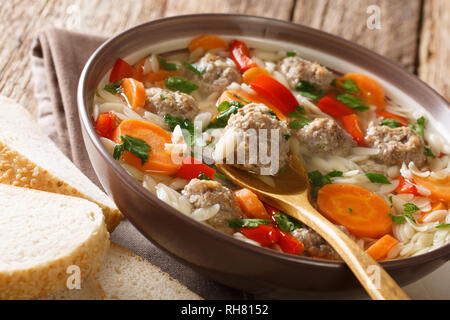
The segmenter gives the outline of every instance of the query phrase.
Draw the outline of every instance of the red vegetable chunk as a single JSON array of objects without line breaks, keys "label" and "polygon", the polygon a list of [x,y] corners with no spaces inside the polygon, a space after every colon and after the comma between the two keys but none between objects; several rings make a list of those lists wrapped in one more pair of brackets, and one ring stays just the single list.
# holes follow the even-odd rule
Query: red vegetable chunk
[{"label": "red vegetable chunk", "polygon": [[177,175],[182,178],[190,180],[193,179],[198,178],[201,173],[202,173],[211,179],[214,179],[215,170],[198,160],[192,157],[188,156],[183,161],[180,167],[177,172]]},{"label": "red vegetable chunk", "polygon": [[111,82],[116,82],[121,80],[124,78],[128,78],[132,76],[133,74],[133,68],[125,61],[120,58],[118,58],[111,72],[109,80]]},{"label": "red vegetable chunk", "polygon": [[239,231],[243,234],[248,238],[257,242],[263,246],[269,246],[273,244],[278,242],[280,238],[279,232],[274,228],[268,225],[264,224],[260,224],[257,228],[251,228],[247,227],[239,228]]},{"label": "red vegetable chunk", "polygon": [[354,114],[354,111],[349,107],[337,100],[332,97],[333,96],[327,95],[329,96],[325,96],[320,99],[317,105],[322,111],[336,118],[339,118],[343,116]]},{"label": "red vegetable chunk", "polygon": [[231,43],[230,48],[230,56],[232,60],[233,60],[240,71],[240,72],[244,72],[249,69],[257,66],[256,62],[253,61],[250,57],[250,52],[248,48],[244,42],[237,40],[235,40]]},{"label": "red vegetable chunk", "polygon": [[111,136],[114,131],[115,127],[115,114],[112,112],[107,112],[109,113],[104,113],[99,115],[95,124],[95,129],[98,135],[102,137],[107,137],[105,138],[111,139]]}]

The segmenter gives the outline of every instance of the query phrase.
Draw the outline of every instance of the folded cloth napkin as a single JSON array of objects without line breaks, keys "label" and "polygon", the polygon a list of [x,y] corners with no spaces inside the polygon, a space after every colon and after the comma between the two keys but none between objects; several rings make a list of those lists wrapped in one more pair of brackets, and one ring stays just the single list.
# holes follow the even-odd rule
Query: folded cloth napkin
[{"label": "folded cloth napkin", "polygon": [[[81,134],[81,128],[78,116],[76,94],[79,77],[84,66],[89,57],[105,39],[100,37],[51,28],[41,31],[33,46],[31,56],[35,95],[38,101],[38,123],[80,170],[94,182],[101,187],[89,160]],[[113,241],[148,260],[201,296],[206,299],[249,299],[253,297],[247,293],[224,286],[206,278],[197,272],[179,262],[159,249],[138,232],[129,221],[125,219],[111,235]]]}]

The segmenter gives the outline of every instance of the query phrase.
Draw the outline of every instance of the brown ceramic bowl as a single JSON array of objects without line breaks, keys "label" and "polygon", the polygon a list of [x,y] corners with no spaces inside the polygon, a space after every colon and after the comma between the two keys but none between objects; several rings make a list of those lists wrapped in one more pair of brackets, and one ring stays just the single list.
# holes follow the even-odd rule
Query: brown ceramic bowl
[{"label": "brown ceramic bowl", "polygon": [[[278,45],[297,49],[307,58],[313,59],[341,72],[361,71],[379,80],[391,98],[400,102],[424,107],[445,128],[450,122],[450,105],[432,89],[413,75],[387,59],[354,43],[320,31],[292,23],[254,16],[210,14],[171,17],[153,21],[132,28],[114,37],[102,45],[89,59],[81,76],[78,89],[78,104],[85,145],[96,172],[104,188],[127,218],[150,240],[185,263],[223,284],[255,293],[292,291],[307,292],[352,292],[363,293],[358,282],[344,263],[290,255],[250,245],[195,221],[169,206],[145,189],[119,165],[102,145],[93,127],[90,116],[94,92],[100,80],[111,68],[118,57],[134,57],[135,61],[146,53],[145,48],[152,47],[162,53],[164,46],[176,48],[175,42],[187,44],[187,39],[205,33],[241,38],[250,37],[255,41],[278,41]],[[431,252],[413,257],[381,262],[381,264],[400,285],[405,285],[421,278],[439,267],[450,259],[450,243]]]}]

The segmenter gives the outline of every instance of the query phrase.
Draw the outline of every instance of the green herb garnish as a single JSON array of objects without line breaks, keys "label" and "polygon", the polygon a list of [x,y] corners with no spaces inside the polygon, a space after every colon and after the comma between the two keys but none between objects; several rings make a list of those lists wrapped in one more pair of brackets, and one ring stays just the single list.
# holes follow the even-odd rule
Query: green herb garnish
[{"label": "green herb garnish", "polygon": [[181,64],[189,70],[195,73],[200,77],[202,76],[202,74],[207,70],[204,68],[199,68],[198,66],[191,64],[187,62],[184,62]]},{"label": "green herb garnish", "polygon": [[412,129],[418,136],[423,138],[424,136],[424,129],[426,121],[425,117],[423,116],[419,118],[418,118],[414,124],[408,124],[408,127]]},{"label": "green herb garnish", "polygon": [[381,125],[383,125],[387,126],[391,128],[396,128],[400,126],[402,124],[394,119],[389,118],[385,118],[381,121]]},{"label": "green herb garnish", "polygon": [[164,115],[164,120],[168,125],[171,131],[173,131],[177,125],[179,125],[181,129],[187,129],[192,136],[194,133],[194,126],[192,122],[188,119],[183,120],[179,118],[169,114]]},{"label": "green herb garnish", "polygon": [[288,231],[292,231],[296,229],[304,227],[303,226],[303,224],[297,220],[281,212],[277,212],[274,216],[278,226],[281,230]]},{"label": "green herb garnish", "polygon": [[283,136],[286,141],[290,139],[291,137],[292,136],[288,134],[284,134]]},{"label": "green herb garnish", "polygon": [[437,229],[444,228],[450,228],[450,223],[442,223],[438,224],[435,228],[439,228]]},{"label": "green herb garnish", "polygon": [[218,178],[223,180],[227,180],[226,176],[217,171],[214,173],[215,178]]},{"label": "green herb garnish", "polygon": [[433,152],[431,147],[427,145],[424,145],[425,153],[426,156],[431,157],[435,157],[435,154]]},{"label": "green herb garnish", "polygon": [[295,120],[291,121],[289,125],[290,129],[299,129],[310,123],[311,121],[306,115],[306,113],[304,107],[297,106],[295,107],[296,111],[288,113],[288,117],[295,118]]},{"label": "green herb garnish", "polygon": [[336,95],[336,99],[339,101],[352,108],[353,110],[362,112],[370,109],[369,106],[365,105],[360,99],[353,95],[346,93],[340,93]]},{"label": "green herb garnish", "polygon": [[207,128],[222,128],[226,126],[231,115],[237,113],[238,109],[242,108],[243,106],[242,102],[236,101],[223,101],[217,108],[220,113],[216,116],[215,121],[210,123]]},{"label": "green herb garnish", "polygon": [[211,180],[207,175],[202,172],[200,172],[199,176],[198,174],[198,179],[201,180]]},{"label": "green herb garnish", "polygon": [[121,158],[125,150],[129,151],[141,159],[143,165],[147,161],[151,148],[144,140],[127,135],[121,135],[120,138],[123,144],[116,145],[114,148],[113,157],[117,160]]},{"label": "green herb garnish", "polygon": [[301,80],[295,89],[303,96],[312,100],[317,101],[322,97],[323,93],[323,91],[318,89],[308,81]]},{"label": "green herb garnish", "polygon": [[170,71],[174,71],[177,70],[177,65],[172,63],[168,63],[165,59],[159,56],[158,55],[158,59],[162,66],[164,70]]},{"label": "green herb garnish", "polygon": [[360,92],[360,90],[356,83],[351,79],[345,79],[345,80],[337,82],[334,83],[336,83],[345,91],[348,93],[351,93]]},{"label": "green herb garnish", "polygon": [[404,208],[403,212],[401,212],[399,216],[394,216],[390,214],[388,214],[394,222],[400,224],[404,224],[406,221],[405,217],[409,219],[415,223],[417,223],[415,219],[412,215],[414,213],[420,210],[419,209],[418,207],[412,203],[406,203],[405,205],[404,203]]},{"label": "green herb garnish", "polygon": [[353,212],[352,208],[348,208],[349,213],[352,214]]},{"label": "green herb garnish", "polygon": [[332,171],[325,175],[323,175],[320,171],[316,170],[315,171],[309,172],[308,175],[310,181],[311,189],[311,195],[313,198],[317,197],[317,193],[319,189],[323,186],[327,184],[331,184],[332,182],[331,178],[336,177],[341,177],[344,173],[340,171]]},{"label": "green herb garnish", "polygon": [[246,103],[252,103],[252,101],[245,99],[238,95],[234,93],[232,93],[233,96],[242,101]]},{"label": "green herb garnish", "polygon": [[388,214],[388,215],[392,220],[394,223],[400,224],[404,224],[406,221],[405,217],[403,216],[395,216],[389,213]]},{"label": "green herb garnish", "polygon": [[119,81],[107,84],[106,86],[105,84],[104,90],[108,91],[109,92],[114,94],[121,93],[123,92],[123,88],[121,86],[122,80],[119,80]]},{"label": "green herb garnish", "polygon": [[294,120],[290,122],[289,127],[292,129],[298,129],[302,128],[312,122],[308,119],[302,119],[300,120]]},{"label": "green herb garnish", "polygon": [[262,224],[271,224],[271,220],[259,219],[231,219],[233,220],[228,220],[228,224],[230,228],[236,229],[244,227],[255,228]]},{"label": "green herb garnish", "polygon": [[391,184],[387,177],[382,174],[378,173],[366,173],[365,176],[373,183],[387,184]]},{"label": "green herb garnish", "polygon": [[178,91],[189,94],[190,93],[198,89],[199,87],[196,83],[188,81],[187,79],[180,77],[171,76],[166,79],[165,84],[167,88],[173,91]]},{"label": "green herb garnish", "polygon": [[286,56],[288,57],[292,57],[296,56],[296,52],[295,52],[289,51],[291,52],[286,52]]}]

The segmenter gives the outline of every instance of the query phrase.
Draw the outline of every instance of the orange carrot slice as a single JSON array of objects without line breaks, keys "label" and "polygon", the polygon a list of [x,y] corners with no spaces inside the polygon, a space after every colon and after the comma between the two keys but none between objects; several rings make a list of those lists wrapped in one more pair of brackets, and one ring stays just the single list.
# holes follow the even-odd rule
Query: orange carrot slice
[{"label": "orange carrot slice", "polygon": [[151,123],[139,120],[130,119],[121,122],[114,132],[112,138],[117,143],[122,143],[120,136],[127,135],[144,140],[150,147],[149,157],[143,165],[141,159],[129,151],[124,151],[122,158],[125,162],[133,166],[142,171],[164,175],[168,175],[175,174],[180,166],[172,162],[171,153],[165,150],[165,143],[171,143],[171,134],[160,127]]},{"label": "orange carrot slice", "polygon": [[319,210],[323,215],[336,224],[345,226],[348,231],[356,236],[376,238],[380,237],[390,232],[392,228],[392,221],[388,214],[391,211],[389,206],[383,198],[378,195],[358,186],[342,184],[328,184],[318,191],[317,203]]},{"label": "orange carrot slice", "polygon": [[146,96],[145,89],[143,83],[139,81],[132,78],[126,78],[122,80],[121,86],[123,89],[123,93],[125,96],[129,106],[133,109],[141,108],[145,105]]},{"label": "orange carrot slice", "polygon": [[427,189],[431,192],[431,197],[435,200],[440,200],[446,202],[450,202],[450,176],[443,179],[437,179],[432,177],[422,178],[424,177],[415,176],[414,181],[417,185],[421,186]]},{"label": "orange carrot slice", "polygon": [[201,48],[206,51],[213,49],[220,48],[227,49],[228,46],[226,42],[221,38],[215,35],[202,35],[191,40],[191,41],[188,46],[189,51],[192,52],[198,48]]},{"label": "orange carrot slice", "polygon": [[244,72],[243,77],[243,82],[247,84],[249,84],[258,76],[262,74],[268,75],[269,77],[269,73],[266,69],[259,67],[253,67]]},{"label": "orange carrot slice", "polygon": [[376,106],[378,112],[384,109],[386,103],[383,89],[379,83],[373,79],[363,74],[349,73],[337,79],[336,82],[341,82],[341,81],[350,79],[354,81],[358,87],[360,91],[353,94],[360,98],[364,103],[368,105],[372,105]]},{"label": "orange carrot slice", "polygon": [[267,212],[263,204],[259,199],[255,193],[248,189],[244,188],[234,192],[236,199],[241,209],[247,216],[251,218],[264,219],[270,220],[270,217]]},{"label": "orange carrot slice", "polygon": [[369,247],[366,251],[372,258],[378,261],[384,259],[392,248],[398,244],[398,241],[390,235],[386,234]]}]

